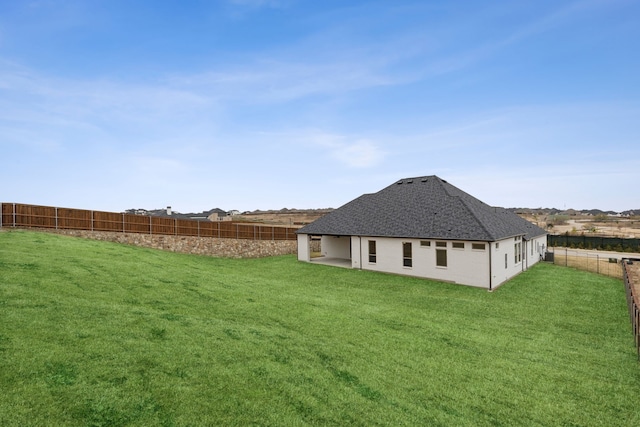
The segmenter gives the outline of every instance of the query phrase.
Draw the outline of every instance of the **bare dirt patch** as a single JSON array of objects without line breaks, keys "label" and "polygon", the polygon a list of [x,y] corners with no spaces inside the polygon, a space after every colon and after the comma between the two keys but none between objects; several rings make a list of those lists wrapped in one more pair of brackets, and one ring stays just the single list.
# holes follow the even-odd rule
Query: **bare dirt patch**
[{"label": "bare dirt patch", "polygon": [[640,218],[636,217],[627,218],[617,217],[612,217],[604,219],[592,216],[578,215],[569,217],[562,221],[557,221],[553,216],[521,214],[522,217],[553,234],[563,234],[568,233],[572,235],[578,235],[582,234],[603,237],[640,238]]},{"label": "bare dirt patch", "polygon": [[279,225],[291,227],[301,227],[314,221],[332,211],[334,209],[316,209],[302,210],[284,209],[279,211],[259,211],[249,212],[234,216],[232,220],[236,221],[275,225]]}]

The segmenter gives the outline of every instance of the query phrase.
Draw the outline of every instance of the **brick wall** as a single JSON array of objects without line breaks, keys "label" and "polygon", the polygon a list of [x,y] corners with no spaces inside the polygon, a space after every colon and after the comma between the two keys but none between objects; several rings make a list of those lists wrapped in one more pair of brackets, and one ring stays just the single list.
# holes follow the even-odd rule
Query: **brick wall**
[{"label": "brick wall", "polygon": [[38,229],[37,231],[87,238],[95,240],[108,241],[175,252],[233,258],[256,258],[297,253],[297,241],[282,241],[231,239],[225,239],[201,237],[158,235],[152,235],[132,233],[85,231],[86,230],[46,230]]}]

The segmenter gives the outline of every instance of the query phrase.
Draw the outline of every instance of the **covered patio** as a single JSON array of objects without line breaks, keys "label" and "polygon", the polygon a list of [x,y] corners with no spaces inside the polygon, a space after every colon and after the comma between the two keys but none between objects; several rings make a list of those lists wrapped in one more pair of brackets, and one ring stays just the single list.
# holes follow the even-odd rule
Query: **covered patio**
[{"label": "covered patio", "polygon": [[320,256],[316,257],[312,257],[310,260],[311,263],[320,264],[338,267],[347,268],[352,268],[352,263],[350,259],[339,258],[333,257]]}]

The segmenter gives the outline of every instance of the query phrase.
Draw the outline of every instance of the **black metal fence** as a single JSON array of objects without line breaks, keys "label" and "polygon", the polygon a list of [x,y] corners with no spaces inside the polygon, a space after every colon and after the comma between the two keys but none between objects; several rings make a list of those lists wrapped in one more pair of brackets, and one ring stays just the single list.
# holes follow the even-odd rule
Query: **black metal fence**
[{"label": "black metal fence", "polygon": [[621,264],[623,256],[619,253],[599,253],[595,251],[572,249],[564,247],[550,247],[545,256],[545,260],[558,265],[570,267],[603,275],[621,279],[623,275]]},{"label": "black metal fence", "polygon": [[634,268],[633,263],[640,263],[640,260],[623,259],[623,274],[629,313],[634,338],[639,360],[640,358],[640,283],[633,283],[640,280],[637,274],[635,275],[631,274],[631,270]]},{"label": "black metal fence", "polygon": [[561,234],[563,235],[548,235],[546,244],[550,247],[556,246],[580,249],[595,249],[622,252],[640,252],[640,239],[636,238],[601,237],[598,236],[576,235]]}]

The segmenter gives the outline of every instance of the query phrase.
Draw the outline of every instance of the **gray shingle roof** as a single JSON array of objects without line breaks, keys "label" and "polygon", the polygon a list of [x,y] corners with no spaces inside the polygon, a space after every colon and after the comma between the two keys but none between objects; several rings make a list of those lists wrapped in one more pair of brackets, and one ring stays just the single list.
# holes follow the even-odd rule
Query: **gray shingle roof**
[{"label": "gray shingle roof", "polygon": [[299,234],[330,235],[343,235],[432,239],[494,241],[521,235],[528,239],[546,234],[544,230],[528,222],[514,213],[502,208],[492,207],[486,204],[436,176],[425,176],[400,180],[374,194],[365,194],[298,230]]}]

